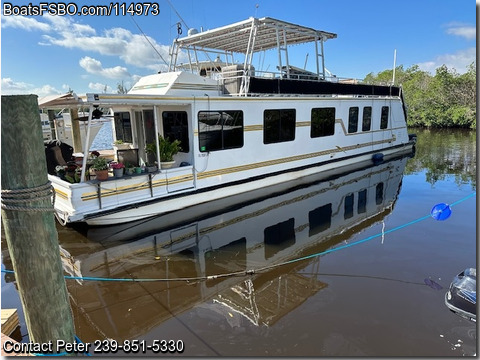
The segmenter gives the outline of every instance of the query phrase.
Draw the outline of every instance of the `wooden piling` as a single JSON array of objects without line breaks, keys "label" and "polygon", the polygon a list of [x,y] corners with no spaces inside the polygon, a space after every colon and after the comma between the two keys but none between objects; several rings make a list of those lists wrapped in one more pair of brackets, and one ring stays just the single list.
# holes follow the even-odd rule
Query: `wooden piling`
[{"label": "wooden piling", "polygon": [[74,342],[74,325],[63,272],[53,211],[51,186],[48,181],[41,125],[36,95],[1,96],[1,158],[2,220],[20,296],[31,341],[38,343],[61,340],[70,343]]},{"label": "wooden piling", "polygon": [[71,125],[73,141],[73,145],[74,151],[75,153],[82,152],[83,150],[83,145],[81,140],[80,127],[80,122],[78,119],[79,116],[77,108],[71,108],[70,111],[71,121]]}]

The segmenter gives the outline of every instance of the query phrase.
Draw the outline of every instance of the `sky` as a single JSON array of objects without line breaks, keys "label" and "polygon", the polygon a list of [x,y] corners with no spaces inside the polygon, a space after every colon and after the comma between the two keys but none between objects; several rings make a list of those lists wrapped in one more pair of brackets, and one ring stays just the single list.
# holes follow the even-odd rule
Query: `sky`
[{"label": "sky", "polygon": [[[40,96],[66,93],[71,90],[80,95],[98,92],[117,92],[118,83],[130,89],[140,77],[165,70],[166,66],[161,58],[169,62],[169,49],[177,34],[177,22],[182,24],[182,36],[186,36],[188,28],[207,30],[255,17],[271,17],[320,30],[336,33],[338,38],[326,41],[324,45],[326,69],[338,77],[362,79],[368,74],[392,69],[396,49],[396,66],[402,65],[406,69],[417,64],[420,69],[435,74],[435,69],[444,64],[462,74],[476,58],[476,3],[466,0],[404,0],[400,1],[378,0],[243,0],[239,1],[183,0],[157,0],[159,15],[153,15],[150,7],[148,15],[102,16],[40,15],[6,15],[13,12],[10,4],[17,6],[37,5],[40,1],[24,0],[1,1],[1,94],[36,94]],[[315,68],[314,53],[300,45],[289,50],[289,63],[298,67]],[[63,2],[80,6],[87,5],[116,4],[117,8],[130,6],[131,2],[127,0],[123,2],[101,1],[77,1]],[[267,65],[264,61],[278,57],[274,51],[253,64],[259,68],[273,70],[277,64]],[[58,3],[42,1],[49,5]]]}]

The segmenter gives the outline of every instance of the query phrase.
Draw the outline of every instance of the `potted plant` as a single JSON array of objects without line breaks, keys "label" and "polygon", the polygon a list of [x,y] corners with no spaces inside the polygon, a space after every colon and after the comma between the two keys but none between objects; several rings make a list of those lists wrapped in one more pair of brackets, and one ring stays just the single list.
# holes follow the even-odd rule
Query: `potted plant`
[{"label": "potted plant", "polygon": [[60,179],[65,180],[65,178],[67,166],[63,165],[57,165],[55,168],[56,173],[59,178],[60,176]]},{"label": "potted plant", "polygon": [[97,157],[93,159],[91,168],[95,171],[96,178],[99,180],[107,180],[108,176],[108,163],[106,158],[101,157]]},{"label": "potted plant", "polygon": [[129,143],[125,143],[123,140],[119,139],[121,140],[116,140],[113,145],[114,145],[114,149],[115,148],[118,150],[124,150],[129,149],[131,144]]},{"label": "potted plant", "polygon": [[149,174],[150,173],[157,171],[157,166],[154,164],[150,163],[146,163],[146,170]]},{"label": "potted plant", "polygon": [[125,173],[128,175],[132,175],[134,173],[135,169],[135,168],[131,163],[127,162],[126,161],[125,168]]},{"label": "potted plant", "polygon": [[[169,137],[165,138],[159,134],[160,156],[161,164],[161,168],[168,168],[172,166],[175,162],[173,158],[177,153],[181,150],[180,141],[176,139],[172,141],[168,138]],[[150,143],[146,145],[146,152],[152,154],[156,155],[156,143]]]},{"label": "potted plant", "polygon": [[116,178],[121,178],[123,175],[123,170],[125,167],[125,165],[123,163],[119,162],[112,162],[110,165],[110,169],[111,167]]}]

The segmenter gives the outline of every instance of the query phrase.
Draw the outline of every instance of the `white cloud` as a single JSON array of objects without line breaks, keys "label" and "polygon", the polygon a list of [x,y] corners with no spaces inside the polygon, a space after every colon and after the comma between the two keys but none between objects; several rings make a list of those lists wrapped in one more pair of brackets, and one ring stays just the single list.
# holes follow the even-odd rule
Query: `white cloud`
[{"label": "white cloud", "polygon": [[[159,52],[165,61],[169,62],[169,46],[159,44],[152,38],[148,36],[148,42],[143,35],[135,34],[124,28],[114,28],[106,29],[100,34],[90,25],[83,24],[71,17],[65,17],[44,15],[41,21],[32,18],[19,16],[2,17],[2,27],[13,27],[31,31],[40,31],[42,40],[38,44],[44,46],[57,46],[69,49],[79,49],[90,54],[95,53],[102,55],[115,56],[123,60],[125,64],[147,69],[154,72],[167,70],[167,66],[158,54]],[[81,66],[90,73],[116,79],[129,77],[128,70],[124,67],[104,68],[92,61],[86,61],[84,56],[81,61]]]},{"label": "white cloud", "polygon": [[90,89],[96,91],[94,92],[99,92],[104,93],[102,92],[110,93],[112,92],[112,88],[109,86],[105,84],[100,83],[96,83],[90,82],[88,86],[89,88]]},{"label": "white cloud", "polygon": [[465,73],[468,69],[468,67],[471,63],[476,61],[476,47],[472,47],[465,50],[460,50],[453,54],[445,54],[438,56],[434,59],[430,61],[418,64],[419,68],[424,71],[427,71],[435,75],[435,70],[445,64],[449,69],[455,69],[459,74]]},{"label": "white cloud", "polygon": [[34,18],[22,16],[3,16],[2,18],[1,27],[4,28],[10,27],[17,28],[29,31],[39,31],[37,30],[48,32],[51,30],[51,26],[46,23],[38,21]]},{"label": "white cloud", "polygon": [[60,94],[64,92],[58,90],[54,87],[48,84],[44,85],[40,87],[36,87],[35,85],[19,81],[15,81],[10,78],[2,78],[1,83],[1,91],[2,95],[9,95],[32,94],[36,94],[40,96],[55,94]]},{"label": "white cloud", "polygon": [[476,38],[476,30],[475,26],[468,25],[462,24],[454,24],[456,23],[448,25],[446,32],[448,34],[462,37],[468,40],[472,40]]},{"label": "white cloud", "polygon": [[103,55],[116,56],[120,58],[127,64],[145,68],[155,71],[164,70],[166,67],[156,51],[168,62],[168,56],[169,47],[164,45],[159,44],[152,38],[148,36],[148,42],[143,35],[134,34],[128,30],[121,28],[112,28],[104,30],[101,35],[96,34],[96,30],[88,25],[78,24],[71,18],[47,16],[47,20],[50,22],[50,26],[56,31],[49,34],[43,34],[41,45],[54,45],[71,49],[78,49],[92,53],[93,52]]},{"label": "white cloud", "polygon": [[79,62],[80,66],[86,70],[89,73],[102,76],[113,79],[118,79],[129,78],[130,75],[125,67],[118,66],[110,68],[103,68],[102,64],[100,61],[87,56],[82,58]]}]

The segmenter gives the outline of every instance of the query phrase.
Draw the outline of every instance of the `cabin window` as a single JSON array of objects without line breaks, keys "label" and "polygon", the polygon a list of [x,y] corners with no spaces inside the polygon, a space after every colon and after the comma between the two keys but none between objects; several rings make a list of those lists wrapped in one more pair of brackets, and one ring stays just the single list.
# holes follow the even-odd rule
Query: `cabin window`
[{"label": "cabin window", "polygon": [[350,107],[349,112],[348,132],[349,133],[353,133],[357,132],[358,126],[358,120],[359,108],[357,107]]},{"label": "cabin window", "polygon": [[362,130],[363,131],[370,131],[371,127],[371,123],[372,107],[368,106],[363,108]]},{"label": "cabin window", "polygon": [[364,213],[366,212],[367,194],[367,189],[363,189],[365,190],[361,190],[358,194],[358,204],[357,211],[360,215],[360,213]]},{"label": "cabin window", "polygon": [[319,207],[309,212],[309,236],[315,235],[330,228],[331,224],[332,210],[332,205],[330,202],[329,204]]},{"label": "cabin window", "polygon": [[290,218],[289,220],[282,222],[264,229],[265,255],[265,259],[269,259],[279,252],[295,244],[295,237],[294,218]]},{"label": "cabin window", "polygon": [[199,133],[199,146],[201,152],[205,152],[230,149],[243,147],[244,143],[243,127],[244,121],[242,111],[201,111],[198,113]]},{"label": "cabin window", "polygon": [[344,219],[347,219],[353,217],[354,199],[354,194],[350,194],[345,197],[344,208]]},{"label": "cabin window", "polygon": [[295,138],[296,113],[295,109],[280,109],[276,110],[264,110],[264,144],[276,143],[280,142],[293,141]]},{"label": "cabin window", "polygon": [[329,136],[334,134],[335,119],[335,108],[313,108],[311,112],[311,138]]},{"label": "cabin window", "polygon": [[381,116],[380,129],[386,129],[388,126],[389,108],[388,106],[384,106],[382,107]]},{"label": "cabin window", "polygon": [[180,140],[181,152],[189,153],[188,121],[188,117],[186,112],[182,111],[164,111],[162,114],[163,129],[164,137],[170,139],[171,141]]},{"label": "cabin window", "polygon": [[126,143],[132,143],[132,130],[130,114],[129,112],[115,112],[114,114],[115,132],[117,141],[120,140]]}]

